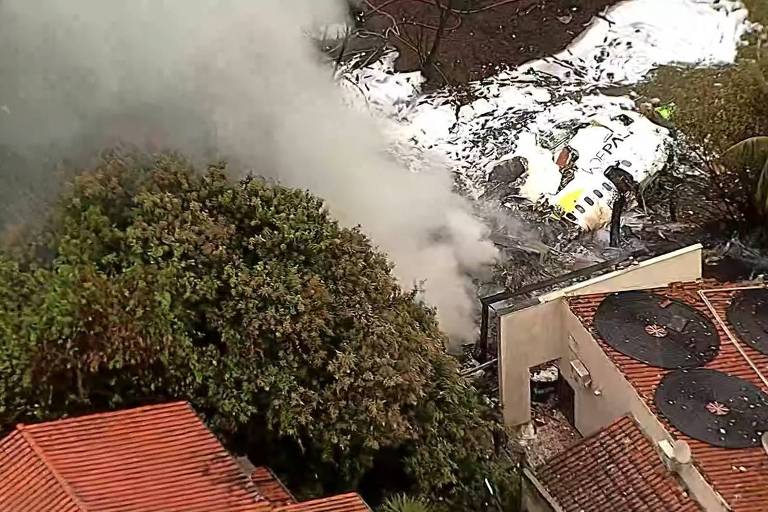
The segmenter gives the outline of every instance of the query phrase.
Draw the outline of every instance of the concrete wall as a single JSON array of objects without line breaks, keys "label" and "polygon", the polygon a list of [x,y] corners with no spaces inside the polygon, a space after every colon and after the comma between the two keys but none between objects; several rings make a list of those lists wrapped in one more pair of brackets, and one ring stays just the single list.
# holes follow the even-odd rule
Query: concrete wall
[{"label": "concrete wall", "polygon": [[563,314],[568,306],[560,299],[543,304],[535,305],[528,308],[505,315],[499,320],[502,339],[499,350],[499,367],[500,391],[505,421],[508,425],[519,425],[531,421],[530,406],[530,367],[561,357],[565,350],[565,337],[562,327]]},{"label": "concrete wall", "polygon": [[580,360],[590,372],[592,383],[588,388],[580,384],[573,373],[569,364],[563,364],[563,376],[571,385],[575,391],[575,426],[580,433],[585,436],[591,435],[626,414],[633,414],[641,424],[643,419],[649,419],[653,417],[635,390],[609,358],[576,316],[568,308],[563,314],[564,331],[568,337],[568,352],[563,359],[569,362],[574,359]]},{"label": "concrete wall", "polygon": [[[576,428],[583,435],[587,437],[627,414],[633,416],[647,437],[657,446],[660,440],[674,441],[672,437],[636,391],[614,364],[575,315],[568,309],[563,320],[563,328],[569,338],[568,349],[568,359],[578,358],[588,369],[592,378],[592,384],[589,388],[579,385],[569,366],[562,374],[575,390]],[[727,508],[724,501],[705,480],[692,463],[678,468],[677,472],[692,496],[708,511],[725,512]]]},{"label": "concrete wall", "polygon": [[[546,361],[560,356],[561,374],[574,389],[575,411],[575,427],[584,437],[593,434],[627,414],[633,416],[647,437],[656,445],[662,440],[674,441],[662,424],[580,321],[560,299],[536,307],[536,321],[542,323],[541,315],[549,314],[558,319],[548,323],[556,327],[552,330],[555,335],[549,342],[542,343],[534,350],[518,350],[514,356],[533,359],[516,359],[525,370],[520,372],[518,385],[525,393],[514,393],[514,399],[522,399],[528,408],[528,416],[530,420],[530,402],[528,381],[522,382],[523,377],[528,378],[528,362],[539,357]],[[705,480],[692,463],[677,469],[678,474],[691,495],[709,512],[724,512],[728,509],[724,501]],[[524,501],[532,512],[549,512],[547,496],[535,489],[535,481],[529,481],[524,488]],[[588,387],[583,385],[574,374],[570,364],[576,358],[588,369],[592,382]],[[508,404],[505,399],[505,420],[508,420],[507,407],[512,405],[515,420],[526,416],[517,404]],[[552,342],[563,335],[565,343]],[[556,354],[558,347],[562,352]]]},{"label": "concrete wall", "polygon": [[616,271],[551,293],[541,297],[542,302],[565,296],[583,295],[662,287],[674,282],[695,281],[702,278],[702,244],[696,244],[637,264],[628,268]]}]

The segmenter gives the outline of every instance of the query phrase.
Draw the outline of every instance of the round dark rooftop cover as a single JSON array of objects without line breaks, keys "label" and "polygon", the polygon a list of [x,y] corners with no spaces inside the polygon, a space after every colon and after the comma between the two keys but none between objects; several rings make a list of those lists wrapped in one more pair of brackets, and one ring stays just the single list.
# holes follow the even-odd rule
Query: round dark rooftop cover
[{"label": "round dark rooftop cover", "polygon": [[655,394],[655,403],[661,414],[667,418],[671,424],[686,435],[715,446],[730,448],[743,448],[760,446],[762,433],[768,430],[768,396],[752,384],[742,379],[715,370],[705,369],[673,370],[663,378]]},{"label": "round dark rooftop cover", "polygon": [[717,356],[720,344],[719,336],[713,324],[703,315],[691,307],[681,302],[643,291],[629,291],[612,294],[606,297],[597,309],[594,320],[594,324],[602,339],[609,345],[623,354],[653,366],[670,369],[691,368],[702,366]]},{"label": "round dark rooftop cover", "polygon": [[768,355],[768,290],[764,289],[742,290],[732,302],[727,312],[727,318],[738,334],[741,340],[763,354]]}]

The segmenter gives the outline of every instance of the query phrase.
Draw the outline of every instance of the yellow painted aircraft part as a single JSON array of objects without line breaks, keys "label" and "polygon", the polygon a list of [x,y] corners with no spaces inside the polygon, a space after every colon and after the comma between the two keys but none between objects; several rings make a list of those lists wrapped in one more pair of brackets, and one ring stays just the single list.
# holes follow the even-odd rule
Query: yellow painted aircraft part
[{"label": "yellow painted aircraft part", "polygon": [[563,210],[570,213],[574,211],[575,207],[579,200],[583,197],[584,193],[584,188],[577,188],[572,191],[565,194],[560,197],[557,203]]}]

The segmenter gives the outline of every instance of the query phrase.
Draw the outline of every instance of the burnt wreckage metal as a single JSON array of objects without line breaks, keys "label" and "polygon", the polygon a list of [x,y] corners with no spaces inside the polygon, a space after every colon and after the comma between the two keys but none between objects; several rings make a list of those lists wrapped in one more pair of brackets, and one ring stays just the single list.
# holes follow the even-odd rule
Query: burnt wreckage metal
[{"label": "burnt wreckage metal", "polygon": [[[620,269],[669,251],[673,251],[682,248],[677,244],[671,244],[667,247],[662,247],[655,251],[644,249],[639,250],[581,269],[524,286],[514,290],[507,290],[480,298],[481,306],[481,325],[480,340],[476,352],[479,361],[484,362],[488,360],[490,351],[489,342],[489,332],[490,312],[492,308],[495,313],[509,313],[537,303],[537,299],[528,297],[531,294],[552,288],[559,285],[569,285],[588,280],[603,273]],[[502,303],[507,305],[498,310],[494,306]]]}]

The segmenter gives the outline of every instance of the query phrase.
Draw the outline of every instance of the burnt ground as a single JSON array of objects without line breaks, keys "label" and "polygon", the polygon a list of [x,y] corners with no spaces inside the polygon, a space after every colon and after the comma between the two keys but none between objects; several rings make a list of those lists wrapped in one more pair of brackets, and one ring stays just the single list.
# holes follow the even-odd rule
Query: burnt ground
[{"label": "burnt ground", "polygon": [[591,19],[617,0],[440,0],[442,6],[450,3],[453,8],[444,20],[444,30],[435,55],[435,65],[424,64],[432,46],[441,18],[441,10],[435,4],[435,0],[362,0],[358,20],[362,29],[380,34],[385,34],[389,43],[397,47],[401,54],[395,66],[398,71],[413,71],[421,69],[433,84],[449,83],[454,85],[484,78],[497,72],[499,68],[510,67],[561,51],[588,26]]}]

